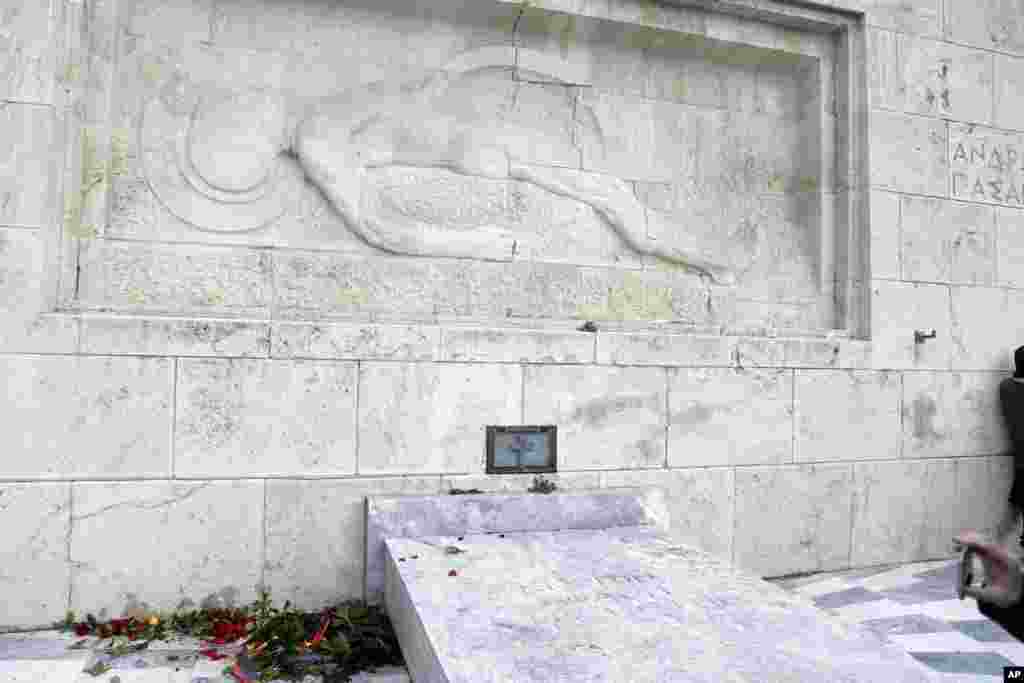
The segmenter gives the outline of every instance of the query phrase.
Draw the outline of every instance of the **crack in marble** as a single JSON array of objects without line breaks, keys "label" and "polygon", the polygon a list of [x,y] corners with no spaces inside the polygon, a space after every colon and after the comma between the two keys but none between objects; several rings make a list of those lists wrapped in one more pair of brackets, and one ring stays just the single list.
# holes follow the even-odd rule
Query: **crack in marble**
[{"label": "crack in marble", "polygon": [[172,506],[190,498],[200,491],[212,486],[213,482],[207,482],[192,487],[186,493],[179,495],[173,495],[171,499],[149,503],[142,501],[125,501],[105,506],[93,512],[77,516],[72,516],[72,523],[95,517],[115,509],[127,507],[143,510],[154,510]]}]

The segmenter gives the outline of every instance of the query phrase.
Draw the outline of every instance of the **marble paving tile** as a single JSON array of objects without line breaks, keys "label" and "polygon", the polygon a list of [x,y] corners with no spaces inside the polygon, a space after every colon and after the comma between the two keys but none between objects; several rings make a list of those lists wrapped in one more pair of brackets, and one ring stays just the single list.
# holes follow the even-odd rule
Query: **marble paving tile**
[{"label": "marble paving tile", "polygon": [[132,602],[155,609],[174,609],[185,597],[200,605],[204,598],[216,594],[242,605],[254,601],[261,572],[258,559],[263,555],[263,524],[264,482],[252,480],[213,482],[161,482],[75,483],[72,491],[74,510],[70,540],[70,554],[73,568],[71,610],[115,617]]},{"label": "marble paving tile", "polygon": [[972,638],[978,641],[985,642],[1018,642],[1016,638],[996,623],[988,619],[980,619],[982,620],[950,621],[951,626]]},{"label": "marble paving tile", "polygon": [[852,605],[881,600],[885,597],[881,594],[858,587],[851,587],[841,591],[819,595],[813,599],[814,604],[819,608],[828,609],[833,609]]},{"label": "marble paving tile", "polygon": [[953,580],[947,581],[943,580],[939,582],[917,582],[906,586],[894,588],[881,593],[887,598],[905,604],[917,604],[939,600],[945,600],[956,596],[956,584]]},{"label": "marble paving tile", "polygon": [[389,478],[330,480],[268,480],[266,499],[266,560],[264,568],[264,581],[277,601],[290,600],[299,608],[314,610],[341,600],[364,596],[365,497],[375,495],[412,494],[441,494],[439,477],[395,477]]},{"label": "marble paving tile", "polygon": [[1016,665],[1020,666],[1024,666],[1024,643],[1015,640],[1012,642],[984,642],[979,644],[986,651],[1000,654],[1010,660]]},{"label": "marble paving tile", "polygon": [[862,625],[884,636],[918,634],[943,632],[952,630],[953,626],[946,622],[935,618],[917,614],[912,615],[863,620]]},{"label": "marble paving tile", "polygon": [[963,652],[954,650],[946,652],[941,651],[927,652],[910,652],[911,656],[917,659],[931,668],[941,672],[993,676],[1003,676],[1003,668],[1014,664],[1001,655],[994,653]]},{"label": "marble paving tile", "polygon": [[6,636],[0,639],[0,660],[37,659],[48,659],[73,657],[76,651],[68,651],[68,640],[61,638],[50,638]]},{"label": "marble paving tile", "polygon": [[555,424],[558,428],[558,467],[567,469],[656,468],[665,465],[666,397],[666,374],[662,368],[546,366],[530,365],[525,367],[524,424]]},{"label": "marble paving tile", "polygon": [[241,359],[180,359],[178,363],[174,474],[195,477],[281,475],[298,472],[310,475],[352,475],[356,468],[356,363],[348,362]]},{"label": "marble paving tile", "polygon": [[958,630],[952,629],[947,631],[927,633],[895,634],[888,636],[889,640],[900,645],[909,652],[982,652],[986,649],[976,640]]},{"label": "marble paving tile", "polygon": [[976,601],[972,599],[966,599],[962,601],[958,599],[928,602],[913,606],[919,613],[948,621],[963,620],[975,620],[982,616],[978,609]]},{"label": "marble paving tile", "polygon": [[953,583],[958,579],[959,573],[959,561],[950,561],[941,566],[931,569],[924,570],[914,575],[918,578],[923,579],[933,578],[947,580]]},{"label": "marble paving tile", "polygon": [[851,584],[844,579],[835,577],[823,578],[819,578],[802,586],[797,586],[794,591],[809,598],[814,598],[824,595],[841,591],[850,588]]},{"label": "marble paving tile", "polygon": [[0,661],[0,679],[7,683],[50,683],[78,681],[82,673],[84,659],[60,659],[25,661]]},{"label": "marble paving tile", "polygon": [[[522,370],[518,365],[494,364],[490,365],[363,362],[360,367],[359,392],[359,450],[358,473],[363,474],[414,474],[418,472],[482,473],[485,444],[485,424],[521,424]],[[562,448],[559,448],[559,468],[563,467]],[[559,433],[560,447],[565,443]]]},{"label": "marble paving tile", "polygon": [[792,403],[793,375],[791,371],[773,369],[682,368],[669,370],[669,463],[671,467],[784,464],[791,461],[793,449]]},{"label": "marble paving tile", "polygon": [[919,606],[911,605],[904,605],[884,598],[880,600],[831,609],[830,612],[848,621],[859,622],[874,619],[902,617],[921,613]]}]

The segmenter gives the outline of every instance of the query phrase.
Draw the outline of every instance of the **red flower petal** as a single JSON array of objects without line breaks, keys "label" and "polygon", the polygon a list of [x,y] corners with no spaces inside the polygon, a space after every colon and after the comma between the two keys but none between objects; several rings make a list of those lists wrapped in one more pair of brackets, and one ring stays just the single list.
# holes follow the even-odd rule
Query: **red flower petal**
[{"label": "red flower petal", "polygon": [[75,624],[74,630],[75,634],[80,637],[84,636],[89,635],[91,630],[88,625],[83,623]]},{"label": "red flower petal", "polygon": [[448,576],[451,577],[457,576],[457,571],[454,569],[453,569],[449,571]]}]

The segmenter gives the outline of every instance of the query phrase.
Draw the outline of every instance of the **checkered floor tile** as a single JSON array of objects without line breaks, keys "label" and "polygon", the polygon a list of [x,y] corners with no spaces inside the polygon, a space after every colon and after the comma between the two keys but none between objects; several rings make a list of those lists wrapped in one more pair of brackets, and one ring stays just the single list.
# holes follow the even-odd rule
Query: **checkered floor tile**
[{"label": "checkered floor tile", "polygon": [[854,621],[885,639],[903,646],[913,658],[941,679],[980,683],[1002,680],[1003,666],[1024,665],[1024,646],[998,625],[981,615],[973,599],[957,600],[955,587],[959,571],[958,560],[845,571],[778,581],[778,585],[807,597],[819,607],[849,621]]}]

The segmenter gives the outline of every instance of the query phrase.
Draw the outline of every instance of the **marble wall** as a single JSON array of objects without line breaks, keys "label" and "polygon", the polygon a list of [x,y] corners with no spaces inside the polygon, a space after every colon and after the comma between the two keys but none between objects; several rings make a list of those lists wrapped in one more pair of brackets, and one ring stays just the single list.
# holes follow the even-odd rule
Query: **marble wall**
[{"label": "marble wall", "polygon": [[[0,424],[6,449],[0,460],[0,626],[40,625],[61,618],[68,608],[116,614],[134,603],[166,607],[216,594],[237,602],[253,599],[258,583],[308,608],[362,592],[363,496],[467,489],[524,490],[530,477],[484,475],[484,425],[554,423],[560,430],[558,485],[570,489],[654,485],[667,488],[677,534],[762,576],[946,557],[954,530],[994,526],[1012,476],[994,394],[1024,336],[1024,126],[1024,6],[1002,0],[835,0],[821,4],[863,14],[866,23],[870,145],[870,277],[854,284],[869,303],[869,339],[795,335],[834,322],[832,292],[818,288],[800,189],[800,155],[786,154],[772,162],[796,187],[779,186],[769,166],[753,168],[745,182],[767,186],[728,202],[728,187],[673,182],[688,160],[728,167],[737,160],[711,148],[658,157],[681,107],[771,115],[780,124],[748,138],[799,136],[799,88],[791,73],[726,64],[728,89],[687,60],[688,46],[640,45],[643,61],[583,48],[609,40],[581,18],[574,41],[539,30],[525,37],[540,72],[556,57],[568,83],[525,82],[517,112],[563,142],[526,150],[533,158],[625,174],[651,216],[682,212],[695,221],[756,210],[776,232],[768,258],[731,289],[628,250],[588,209],[530,190],[513,197],[483,183],[443,190],[482,198],[473,208],[528,236],[520,260],[503,263],[381,255],[344,228],[323,197],[308,189],[288,195],[282,219],[263,232],[203,232],[166,212],[147,185],[133,128],[143,98],[176,70],[288,90],[299,99],[436,64],[509,30],[500,20],[516,6],[461,0],[442,11],[379,18],[378,4],[362,0],[106,0],[84,4],[75,0],[10,0],[0,10],[0,385]],[[110,120],[106,206],[91,215],[66,192],[66,150],[89,148],[72,119]],[[572,91],[598,83],[610,91],[587,103],[601,117],[625,116],[646,131],[596,147],[576,137],[572,108],[592,95]],[[88,40],[119,88],[98,113],[73,97],[99,72],[66,56]],[[573,12],[676,15],[647,2],[550,2]],[[667,314],[701,328],[684,333],[671,324],[632,330],[622,321],[662,319]],[[730,117],[710,114],[697,128],[728,139]],[[113,16],[119,40],[108,45],[95,38]],[[936,337],[915,344],[914,331],[935,329]],[[577,331],[581,319],[597,320],[597,332]],[[53,310],[70,295],[80,310]]]}]

